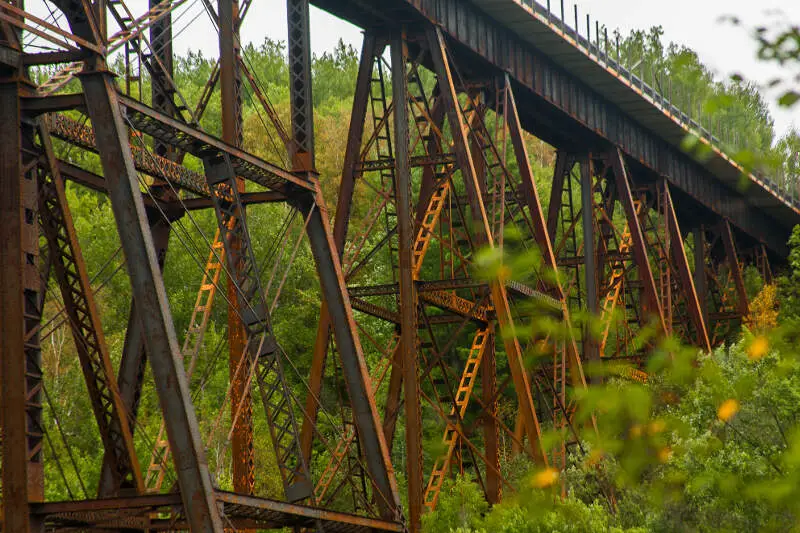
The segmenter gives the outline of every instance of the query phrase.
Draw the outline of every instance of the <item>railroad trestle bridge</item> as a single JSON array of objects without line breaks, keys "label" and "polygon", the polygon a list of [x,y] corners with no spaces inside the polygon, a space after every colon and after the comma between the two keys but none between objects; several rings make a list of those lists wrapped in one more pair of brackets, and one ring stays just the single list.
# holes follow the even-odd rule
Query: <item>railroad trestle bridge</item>
[{"label": "railroad trestle bridge", "polygon": [[[647,379],[637,366],[648,354],[635,340],[642,327],[656,327],[656,340],[671,334],[706,351],[723,342],[749,312],[743,270],[752,264],[767,282],[786,261],[788,235],[800,219],[800,203],[766,178],[746,173],[718,147],[720,141],[618,60],[588,21],[585,35],[549,10],[526,0],[318,0],[311,3],[365,30],[334,217],[330,218],[316,170],[308,0],[287,0],[291,123],[284,125],[241,53],[239,31],[253,0],[204,0],[219,36],[220,57],[198,101],[188,101],[174,81],[173,16],[188,0],[150,0],[145,13],[133,14],[125,0],[41,0],[54,10],[49,18],[38,17],[19,0],[0,1],[0,310],[0,418],[2,425],[2,524],[4,532],[111,529],[214,531],[287,527],[336,531],[419,531],[422,512],[435,507],[445,479],[455,471],[477,478],[489,502],[496,504],[511,487],[500,461],[510,451],[561,469],[583,428],[573,428],[573,389],[587,387],[584,362],[628,361],[631,379]],[[49,279],[57,285],[65,323],[74,341],[105,455],[96,497],[56,502],[45,499],[47,376],[42,363],[43,311]],[[254,247],[246,213],[277,203],[296,213],[314,260],[322,298],[309,372],[301,376],[272,326],[285,276],[300,242],[276,242],[290,260],[265,265]],[[65,191],[67,180],[109,196],[133,297],[125,342],[118,367],[112,359]],[[230,409],[231,487],[224,491],[213,481],[197,416],[190,387],[214,300],[227,305],[230,378],[222,411]],[[202,249],[204,263],[188,331],[175,331],[162,270],[176,221],[200,209],[213,209],[218,228]],[[287,154],[284,161],[265,161],[243,149],[242,96],[246,85]],[[476,278],[475,257],[484,248],[537,255],[524,279]],[[255,419],[264,419],[282,487],[282,496],[256,494]],[[528,152],[529,133],[556,149],[548,202],[542,202]],[[137,419],[145,379],[152,380],[163,422],[157,435],[143,435]],[[514,332],[533,317],[546,317],[563,325],[568,334],[519,337]],[[436,415],[444,430],[434,457],[424,454],[425,413]],[[213,98],[221,99],[222,138],[204,132],[199,122]],[[603,322],[598,338],[571,327],[575,309],[586,309]],[[64,147],[97,154],[100,174],[61,155]],[[687,134],[695,134],[711,153],[700,162],[680,148]],[[357,189],[367,191],[367,212],[358,225],[350,224]],[[553,449],[541,443],[543,426],[562,429],[566,438]],[[55,74],[37,83],[28,75],[33,67],[56,64]],[[108,59],[122,52],[126,72],[113,73]],[[532,369],[525,354],[534,348],[544,355]],[[147,441],[151,451],[143,464],[136,444]],[[129,90],[146,76],[149,95]],[[512,414],[499,409],[500,399],[515,403]],[[31,40],[48,43],[48,52],[30,46]],[[408,493],[402,506],[397,473]],[[505,241],[512,226],[519,238]]]}]

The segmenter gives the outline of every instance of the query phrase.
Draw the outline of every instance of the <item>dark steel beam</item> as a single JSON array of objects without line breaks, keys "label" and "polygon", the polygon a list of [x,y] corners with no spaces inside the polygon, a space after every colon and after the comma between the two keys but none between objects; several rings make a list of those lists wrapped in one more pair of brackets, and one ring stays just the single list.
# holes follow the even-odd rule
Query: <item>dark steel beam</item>
[{"label": "dark steel beam", "polygon": [[309,16],[309,0],[287,0],[288,50],[288,57],[291,109],[292,139],[290,156],[294,172],[315,172],[314,134],[311,65],[310,25]]},{"label": "dark steel beam", "polygon": [[22,99],[24,111],[31,116],[35,116],[40,114],[77,109],[83,109],[85,105],[83,94],[78,93],[74,94],[69,94],[46,96],[33,96]]},{"label": "dark steel beam", "polygon": [[[145,331],[140,320],[135,298],[132,298],[122,355],[117,376],[117,380],[123,404],[130,418],[130,432],[135,434],[138,411],[144,379],[147,359],[145,339]],[[166,256],[171,226],[155,209],[147,209],[148,221],[159,269],[162,273]],[[110,475],[111,465],[110,458],[105,458],[101,477],[101,487],[100,496],[111,496],[104,487],[109,487],[108,479]]]},{"label": "dark steel beam", "polygon": [[[595,233],[594,186],[594,175],[592,162],[589,155],[582,155],[579,159],[581,182],[581,203],[584,257],[584,285],[586,310],[590,315],[590,320],[597,320],[599,316],[598,309],[599,303],[597,258],[595,248],[596,244]],[[599,346],[590,333],[590,327],[587,323],[583,339],[584,356],[587,361],[599,361],[600,357]]]},{"label": "dark steel beam", "polygon": [[298,198],[298,206],[306,216],[310,215],[306,229],[317,269],[323,295],[330,311],[334,336],[341,363],[360,443],[369,475],[376,493],[374,497],[384,519],[397,521],[400,516],[397,487],[372,390],[371,381],[362,350],[336,247],[329,224],[328,214],[321,191],[318,191],[313,198]]},{"label": "dark steel beam", "polygon": [[[359,162],[373,69],[376,52],[376,40],[374,35],[366,33],[363,41],[352,109],[347,144],[345,150],[344,163],[338,196],[333,231],[333,239],[340,261],[342,260],[353,201],[353,197],[358,176],[357,166]],[[313,433],[317,418],[319,407],[318,399],[321,393],[330,337],[331,319],[327,303],[323,299],[314,347],[307,399],[301,432],[301,449],[306,460],[310,462],[313,446]]]},{"label": "dark steel beam", "polygon": [[[171,317],[141,194],[113,79],[103,71],[83,73],[80,78],[86,95],[88,111],[93,123],[99,144],[99,152],[120,237],[143,329],[148,332],[145,342],[172,450],[181,450],[174,458],[183,502],[193,531],[221,533],[223,528],[219,512],[213,497],[213,488],[196,419],[190,398],[188,385]],[[70,23],[75,27],[77,21],[70,17]]]},{"label": "dark steel beam", "polygon": [[[150,25],[150,43],[158,62],[162,68],[151,70],[151,100],[153,108],[166,114],[172,116],[175,108],[175,96],[173,87],[166,79],[174,79],[174,65],[172,41],[173,37],[172,24],[172,12],[169,11]],[[158,155],[170,159],[174,159],[174,149],[169,145],[154,138],[153,152]],[[148,5],[151,10],[163,2],[163,0],[149,0]]]}]

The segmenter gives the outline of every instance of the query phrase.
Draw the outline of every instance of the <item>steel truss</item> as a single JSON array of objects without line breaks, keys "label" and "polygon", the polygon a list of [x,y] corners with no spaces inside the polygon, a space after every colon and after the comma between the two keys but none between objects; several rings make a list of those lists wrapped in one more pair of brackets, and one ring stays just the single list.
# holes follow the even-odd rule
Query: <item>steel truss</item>
[{"label": "steel truss", "polygon": [[[670,179],[647,180],[616,148],[600,147],[559,150],[547,213],[542,209],[513,85],[507,76],[483,78],[432,23],[366,29],[333,228],[315,169],[308,0],[288,0],[291,125],[284,127],[243,58],[238,33],[250,1],[219,0],[212,18],[220,39],[220,57],[198,101],[190,104],[173,81],[172,14],[185,2],[149,0],[147,13],[135,16],[123,0],[48,0],[64,14],[69,30],[26,13],[15,0],[0,4],[0,205],[0,261],[0,371],[2,442],[2,530],[8,533],[70,529],[226,530],[287,527],[350,532],[420,530],[422,513],[435,507],[446,479],[455,471],[475,478],[492,504],[513,488],[503,474],[501,459],[522,452],[541,465],[564,469],[569,454],[581,452],[580,432],[597,429],[574,425],[574,391],[587,386],[583,362],[629,361],[628,377],[648,379],[637,366],[648,354],[634,338],[646,328],[655,328],[657,338],[673,334],[706,350],[724,341],[749,312],[742,269],[753,263],[766,281],[773,278],[765,245],[742,240],[727,220],[701,220],[692,228],[679,228]],[[79,358],[105,455],[96,500],[44,502],[45,383],[39,339],[47,281],[55,278]],[[265,282],[249,228],[247,206],[282,201],[304,223],[287,270],[304,234],[315,261],[323,299],[309,374],[301,376],[272,327],[281,288]],[[120,366],[115,374],[65,191],[65,179],[109,195],[134,296]],[[216,487],[205,449],[219,434],[220,414],[210,435],[201,433],[191,388],[214,300],[228,305],[229,429],[232,493]],[[161,273],[175,224],[195,210],[214,208],[218,233],[200,258],[206,260],[184,342],[179,346]],[[290,168],[258,158],[242,149],[242,83],[248,83],[285,149]],[[257,494],[258,459],[254,432],[260,419],[267,427],[283,489],[282,500]],[[476,277],[477,260],[484,248],[502,254],[535,254],[528,271]],[[161,424],[157,436],[143,435],[139,422],[146,378],[154,381]],[[198,126],[219,85],[223,115],[222,140]],[[101,176],[59,157],[62,145],[99,155]],[[587,308],[603,325],[601,336],[573,333],[574,310]],[[20,37],[23,29],[62,49],[47,56],[27,52]],[[27,75],[28,64],[62,64],[51,78],[36,86]],[[113,50],[124,50],[124,83],[116,84],[105,61]],[[394,471],[403,471],[408,488],[408,509],[401,508]],[[356,192],[370,198],[366,215],[354,221]],[[146,469],[137,462],[137,445],[153,439]],[[542,432],[552,427],[563,437],[552,449],[542,444]],[[190,171],[182,162],[187,155],[203,163],[203,172]],[[521,338],[521,324],[553,323]],[[105,22],[109,15],[122,30],[109,37]],[[432,454],[422,450],[425,440],[442,441]],[[285,265],[277,258],[267,267],[274,271]],[[289,230],[276,245],[287,249]],[[152,93],[141,95],[147,77]]]}]

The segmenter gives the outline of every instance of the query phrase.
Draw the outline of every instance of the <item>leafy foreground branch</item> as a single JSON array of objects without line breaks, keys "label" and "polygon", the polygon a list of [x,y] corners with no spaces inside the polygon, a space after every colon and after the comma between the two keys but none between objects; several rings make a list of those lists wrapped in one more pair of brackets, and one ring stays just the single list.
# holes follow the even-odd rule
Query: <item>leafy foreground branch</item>
[{"label": "leafy foreground branch", "polygon": [[[800,326],[796,282],[800,277],[800,227],[791,242],[793,249],[791,274],[775,285],[764,286],[751,307],[751,315],[736,342],[704,355],[671,339],[661,342],[647,363],[648,384],[631,383],[606,369],[602,384],[592,386],[577,398],[579,427],[594,413],[600,433],[582,431],[584,454],[572,456],[570,465],[564,474],[534,468],[518,482],[516,494],[507,494],[504,502],[489,510],[477,485],[463,478],[453,482],[444,490],[436,511],[425,518],[425,530],[430,533],[455,531],[518,532],[560,532],[794,531],[800,527],[800,357],[797,347]],[[604,496],[613,485],[613,504]],[[785,302],[778,316],[776,301]]]}]

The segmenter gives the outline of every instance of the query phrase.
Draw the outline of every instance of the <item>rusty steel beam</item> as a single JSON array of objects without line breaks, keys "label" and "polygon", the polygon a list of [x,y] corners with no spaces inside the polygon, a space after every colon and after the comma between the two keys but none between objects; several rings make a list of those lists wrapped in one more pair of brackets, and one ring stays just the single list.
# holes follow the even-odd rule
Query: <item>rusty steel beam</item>
[{"label": "rusty steel beam", "polygon": [[568,154],[561,150],[556,151],[556,158],[553,176],[550,200],[548,205],[547,226],[548,233],[551,243],[555,242],[557,235],[557,227],[561,209],[562,201],[562,193],[566,174],[572,166],[567,163]]},{"label": "rusty steel beam", "polygon": [[665,221],[672,259],[677,268],[680,280],[680,287],[683,293],[690,316],[696,331],[696,345],[707,352],[712,350],[704,313],[689,265],[684,246],[683,237],[673,205],[669,183],[663,179],[659,185],[663,189],[666,217]]},{"label": "rusty steel beam", "polygon": [[[538,245],[546,266],[554,271],[557,267],[555,256],[553,252],[552,241],[555,230],[555,222],[553,222],[553,229],[551,233],[549,221],[545,220],[525,141],[513,90],[507,74],[504,78],[505,88],[508,95],[508,108],[506,112],[506,120],[509,127],[511,140],[520,175],[520,186],[525,203],[528,208],[533,224],[534,237]],[[554,176],[563,180],[564,156],[559,152]],[[564,298],[561,289],[557,286],[556,297],[559,299]],[[552,188],[560,187],[554,178]],[[551,207],[557,213],[557,203]]]},{"label": "rusty steel beam", "polygon": [[413,270],[413,252],[414,236],[412,216],[411,179],[409,161],[409,150],[407,65],[408,52],[404,36],[398,32],[391,39],[392,88],[394,117],[395,181],[394,195],[397,216],[399,273],[400,349],[399,359],[402,363],[403,383],[403,401],[405,409],[406,435],[406,474],[408,486],[408,526],[411,533],[420,532],[424,492],[422,442],[422,427],[419,383],[417,365],[417,310],[418,303]]},{"label": "rusty steel beam", "polygon": [[617,149],[610,154],[613,170],[618,199],[623,209],[630,232],[632,241],[633,252],[640,279],[643,285],[645,300],[644,314],[656,319],[659,333],[666,334],[667,330],[663,312],[659,300],[652,269],[649,261],[647,243],[644,236],[639,218],[634,203],[630,185],[631,182],[621,150]]},{"label": "rusty steel beam", "polygon": [[48,243],[49,257],[59,286],[94,413],[105,450],[104,471],[108,474],[102,477],[99,493],[105,496],[113,496],[126,489],[143,490],[142,476],[125,407],[120,395],[86,267],[67,201],[64,182],[58,170],[58,164],[49,134],[43,122],[39,122],[39,139],[48,164],[39,182],[39,212],[42,229]]},{"label": "rusty steel beam", "polygon": [[223,154],[230,159],[236,175],[272,190],[283,192],[290,186],[311,191],[314,186],[307,181],[276,165],[265,161],[226,142],[160,112],[134,99],[121,95],[118,98],[124,117],[136,130],[159,139],[178,149],[196,156],[201,159],[209,153]]},{"label": "rusty steel beam", "polygon": [[500,473],[500,452],[498,414],[497,376],[495,342],[495,336],[492,328],[486,341],[487,345],[481,363],[481,392],[483,407],[486,412],[483,416],[483,428],[485,455],[489,465],[486,469],[486,499],[491,504],[499,504],[502,497],[502,482]]},{"label": "rusty steel beam", "polygon": [[[209,192],[203,176],[182,166],[177,163],[148,151],[140,145],[131,144],[131,149],[136,169],[155,178],[172,183],[175,187],[180,188],[201,196],[208,196]],[[91,127],[82,124],[61,114],[49,114],[44,116],[52,136],[76,146],[97,153],[95,134]]]},{"label": "rusty steel beam", "polygon": [[[246,257],[241,260],[228,261],[231,274],[227,281],[227,309],[231,417],[234,422],[231,441],[231,452],[233,483],[235,491],[246,494],[253,494],[255,486],[255,454],[253,430],[252,397],[247,380],[248,373],[239,371],[247,357],[248,331],[240,317],[249,302],[242,302],[235,282],[242,279],[243,270],[250,268]],[[240,66],[241,54],[239,36],[240,25],[238,0],[218,0],[218,10],[222,128],[222,140],[240,149],[243,143],[242,90],[242,78]],[[229,258],[238,255],[243,245],[240,235],[223,227],[229,223],[219,216],[220,210],[216,208],[221,233]],[[233,185],[237,190],[236,198],[240,201],[240,194],[245,192],[245,180],[237,177]],[[240,227],[246,214],[242,209],[233,225]],[[285,488],[289,478],[281,469]],[[280,465],[280,452],[275,453]],[[253,357],[261,357],[258,352]]]},{"label": "rusty steel beam", "polygon": [[4,68],[1,73],[4,79],[0,84],[0,106],[3,118],[0,122],[0,252],[3,267],[0,272],[0,386],[3,396],[0,406],[0,424],[2,431],[2,530],[8,533],[29,533],[42,530],[41,525],[31,520],[26,510],[29,503],[44,500],[44,483],[41,414],[41,356],[38,331],[41,319],[41,296],[42,286],[37,265],[39,251],[37,221],[37,184],[33,140],[33,124],[22,115],[20,96],[26,89],[25,82],[20,80],[18,70]]},{"label": "rusty steel beam", "polygon": [[746,317],[749,311],[749,304],[744,282],[742,270],[740,263],[734,236],[732,231],[730,222],[725,218],[720,224],[719,231],[720,231],[726,256],[736,289],[737,297],[737,310],[742,318]]},{"label": "rusty steel beam", "polygon": [[705,252],[706,243],[705,228],[701,226],[693,228],[692,233],[694,241],[694,248],[693,252],[694,258],[694,281],[698,297],[698,301],[704,321],[707,325],[710,325],[708,313],[708,285],[706,273],[706,261]]},{"label": "rusty steel beam", "polygon": [[[457,160],[468,189],[472,188],[473,204],[471,208],[478,227],[477,233],[481,243],[492,248],[494,244],[474,165],[466,132],[466,127],[458,101],[456,90],[447,56],[447,49],[441,30],[429,28],[427,32],[428,44],[446,112],[452,132]],[[519,409],[525,421],[524,425],[533,455],[547,465],[547,457],[540,438],[541,430],[532,395],[532,391],[519,340],[513,335],[502,335],[519,403]],[[514,332],[514,323],[506,289],[501,282],[494,280],[490,285],[490,290],[501,332]]]}]

